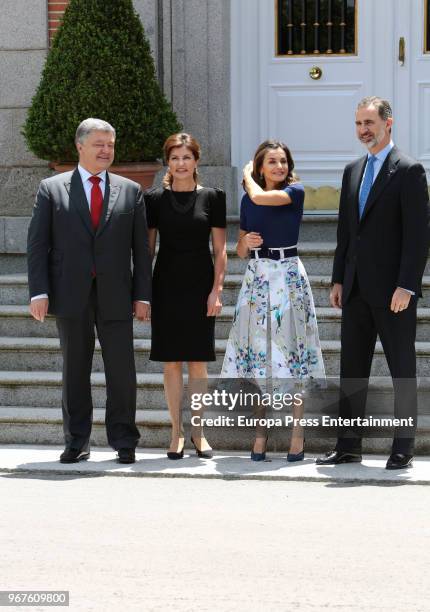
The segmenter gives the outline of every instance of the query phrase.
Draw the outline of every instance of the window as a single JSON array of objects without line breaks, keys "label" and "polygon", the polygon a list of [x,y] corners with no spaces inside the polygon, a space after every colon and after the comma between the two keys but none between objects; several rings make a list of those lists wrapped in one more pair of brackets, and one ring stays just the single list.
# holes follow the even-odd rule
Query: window
[{"label": "window", "polygon": [[356,0],[277,0],[277,55],[282,56],[298,55],[337,54],[356,54]]}]

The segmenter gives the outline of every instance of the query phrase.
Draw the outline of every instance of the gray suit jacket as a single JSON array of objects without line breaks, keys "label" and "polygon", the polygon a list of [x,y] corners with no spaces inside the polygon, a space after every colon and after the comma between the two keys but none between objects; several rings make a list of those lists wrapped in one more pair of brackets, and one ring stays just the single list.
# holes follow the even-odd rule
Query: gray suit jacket
[{"label": "gray suit jacket", "polygon": [[49,312],[59,317],[74,318],[79,316],[87,305],[95,271],[98,303],[101,316],[104,320],[129,319],[132,315],[132,301],[137,300],[151,301],[151,263],[144,201],[141,189],[137,183],[116,175],[107,173],[107,177],[102,216],[96,233],[93,228],[88,204],[78,169],[43,180],[39,187],[28,234],[28,272],[30,297],[44,293],[49,294]]}]

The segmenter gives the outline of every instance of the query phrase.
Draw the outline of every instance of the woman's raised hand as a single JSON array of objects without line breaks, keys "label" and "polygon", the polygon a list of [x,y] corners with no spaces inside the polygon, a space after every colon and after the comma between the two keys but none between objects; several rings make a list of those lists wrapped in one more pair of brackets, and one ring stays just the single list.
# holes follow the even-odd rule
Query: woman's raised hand
[{"label": "woman's raised hand", "polygon": [[246,179],[247,176],[251,176],[251,175],[253,171],[253,161],[251,160],[244,166],[243,170],[243,174]]}]

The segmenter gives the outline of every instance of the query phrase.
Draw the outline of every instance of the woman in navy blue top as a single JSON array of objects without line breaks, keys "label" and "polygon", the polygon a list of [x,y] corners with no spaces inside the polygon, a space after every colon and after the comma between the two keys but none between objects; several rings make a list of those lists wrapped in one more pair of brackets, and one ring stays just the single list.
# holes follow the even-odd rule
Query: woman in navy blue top
[{"label": "woman in navy blue top", "polygon": [[[286,196],[283,205],[261,205],[252,201],[247,192],[242,198],[240,214],[240,229],[244,234],[251,233],[256,233],[260,235],[263,241],[260,246],[263,248],[288,246],[297,245],[304,204],[304,189],[301,183],[291,183],[281,192]],[[297,248],[293,249],[297,255]],[[293,254],[290,250],[289,255]]]},{"label": "woman in navy blue top", "polygon": [[[297,254],[297,245],[304,204],[304,189],[293,173],[294,163],[288,147],[279,141],[267,140],[259,146],[252,161],[244,169],[243,183],[246,192],[241,201],[239,238],[237,245],[237,254],[242,258],[250,258],[236,306],[233,323],[228,341],[221,376],[227,378],[277,379],[276,387],[281,379],[296,381],[313,378],[324,378],[325,374],[311,289],[305,269]],[[288,461],[303,460],[303,429],[297,425],[292,431]],[[252,460],[264,460],[267,437],[264,429],[264,436],[258,434],[251,455]],[[293,411],[293,416],[299,418],[301,407]]]}]

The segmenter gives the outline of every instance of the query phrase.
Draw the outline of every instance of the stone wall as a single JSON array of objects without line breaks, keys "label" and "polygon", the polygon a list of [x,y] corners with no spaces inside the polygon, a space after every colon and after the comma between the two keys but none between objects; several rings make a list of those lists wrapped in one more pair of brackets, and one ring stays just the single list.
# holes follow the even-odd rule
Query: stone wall
[{"label": "stone wall", "polygon": [[206,185],[223,188],[227,191],[228,209],[233,213],[237,212],[235,169],[231,167],[230,76],[230,0],[165,0],[159,2],[158,37],[159,42],[158,67],[164,90],[186,131],[192,133],[198,140],[202,147],[201,173]]},{"label": "stone wall", "polygon": [[[152,49],[160,83],[166,96],[171,102],[185,130],[193,134],[202,146],[201,173],[204,184],[226,189],[229,209],[232,213],[237,213],[237,185],[235,169],[231,167],[230,76],[230,0],[134,0],[135,7],[140,16]],[[155,180],[160,183],[162,173]]]},{"label": "stone wall", "polygon": [[34,92],[39,80],[47,51],[47,0],[0,0],[1,25],[0,30],[0,215],[17,216],[30,213],[38,183],[47,173],[47,163],[36,158],[28,151],[20,131]]},{"label": "stone wall", "polygon": [[[194,135],[202,145],[202,174],[206,184],[227,189],[230,210],[236,211],[235,195],[236,185],[234,170],[230,165],[230,0],[133,0],[151,45],[160,82],[185,129]],[[48,49],[48,23],[47,0],[0,0],[0,216],[24,216],[30,214],[39,181],[50,173],[47,163],[34,157],[27,149],[20,131],[39,80]]]}]

